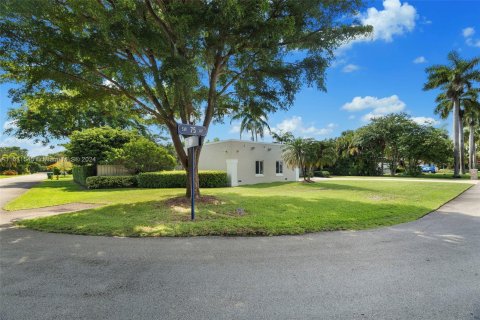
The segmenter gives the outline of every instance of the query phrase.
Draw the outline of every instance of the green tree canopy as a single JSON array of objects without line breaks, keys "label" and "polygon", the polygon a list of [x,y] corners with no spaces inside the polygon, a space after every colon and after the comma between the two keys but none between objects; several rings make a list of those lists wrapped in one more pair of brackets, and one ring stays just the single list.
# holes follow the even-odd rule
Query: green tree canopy
[{"label": "green tree canopy", "polygon": [[15,126],[7,129],[5,133],[14,135],[20,139],[35,139],[36,142],[40,141],[44,144],[48,144],[51,139],[62,139],[67,137],[75,131],[91,128],[105,126],[122,129],[134,129],[147,136],[151,134],[148,129],[149,121],[145,120],[142,115],[134,112],[131,101],[118,97],[98,99],[94,97],[87,97],[72,91],[63,90],[55,93],[42,91],[22,96],[21,107],[8,110],[8,115],[10,120],[14,121]]},{"label": "green tree canopy", "polygon": [[167,127],[182,165],[188,168],[188,160],[176,127],[176,122],[201,124],[206,127],[249,99],[256,97],[272,111],[289,108],[303,82],[325,91],[325,71],[333,57],[334,50],[344,43],[370,31],[372,27],[359,25],[354,19],[362,5],[362,0],[339,0],[335,1],[315,0],[164,1],[54,0],[3,0],[0,5],[0,67],[4,70],[3,79],[21,83],[21,87],[10,92],[15,100],[45,90],[53,93],[63,90],[74,90],[91,97],[118,96],[130,99],[139,113],[147,113],[160,124]]}]

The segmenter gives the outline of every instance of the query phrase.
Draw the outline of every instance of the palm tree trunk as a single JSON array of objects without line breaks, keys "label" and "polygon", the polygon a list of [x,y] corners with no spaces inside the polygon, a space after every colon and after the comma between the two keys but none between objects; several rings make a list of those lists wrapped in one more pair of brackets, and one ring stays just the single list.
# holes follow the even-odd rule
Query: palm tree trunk
[{"label": "palm tree trunk", "polygon": [[459,171],[460,164],[459,161],[459,108],[459,100],[460,99],[457,98],[453,99],[453,122],[454,144],[454,177],[458,178],[459,176],[460,178]]},{"label": "palm tree trunk", "polygon": [[474,122],[470,120],[469,129],[469,169],[476,169],[476,161],[475,157],[476,153],[476,149],[474,136],[475,130]]},{"label": "palm tree trunk", "polygon": [[460,146],[460,164],[461,174],[465,174],[465,144],[464,133],[463,116],[459,117],[459,130],[460,142],[459,140]]}]

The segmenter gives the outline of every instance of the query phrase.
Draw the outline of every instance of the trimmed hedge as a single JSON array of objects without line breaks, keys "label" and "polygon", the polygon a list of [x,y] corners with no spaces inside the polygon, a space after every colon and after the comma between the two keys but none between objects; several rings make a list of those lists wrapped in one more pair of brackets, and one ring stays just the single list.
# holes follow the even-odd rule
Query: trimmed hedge
[{"label": "trimmed hedge", "polygon": [[[164,171],[160,172],[139,173],[137,177],[139,187],[144,188],[185,188],[187,184],[187,177],[185,171]],[[226,187],[228,184],[227,174],[223,171],[199,171],[199,184],[200,188],[213,188]]]},{"label": "trimmed hedge", "polygon": [[136,176],[91,176],[86,178],[86,185],[88,189],[100,189],[121,188],[129,188],[137,186],[137,180]]},{"label": "trimmed hedge", "polygon": [[323,170],[321,171],[314,171],[314,176],[317,177],[323,177],[327,178],[330,177],[330,172],[328,171]]},{"label": "trimmed hedge", "polygon": [[86,180],[88,177],[95,176],[96,174],[96,167],[94,166],[74,166],[72,170],[73,178],[74,181],[79,184],[83,186],[86,186]]}]

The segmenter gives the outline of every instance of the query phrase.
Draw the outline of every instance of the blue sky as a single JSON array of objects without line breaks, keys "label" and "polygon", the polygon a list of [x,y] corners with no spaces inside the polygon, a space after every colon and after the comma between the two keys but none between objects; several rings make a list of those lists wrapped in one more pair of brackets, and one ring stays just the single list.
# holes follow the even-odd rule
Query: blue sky
[{"label": "blue sky", "polygon": [[[295,135],[320,139],[338,136],[344,130],[357,128],[367,123],[371,117],[402,111],[406,112],[419,122],[432,121],[436,126],[450,129],[450,121],[441,120],[433,113],[435,96],[438,92],[424,92],[422,88],[426,78],[424,70],[428,65],[445,63],[447,53],[453,49],[458,50],[462,56],[468,58],[480,55],[480,1],[411,1],[388,0],[370,2],[361,13],[360,20],[375,27],[371,38],[357,40],[339,49],[336,61],[327,71],[327,92],[321,92],[314,88],[305,87],[298,93],[294,104],[288,112],[279,112],[269,116],[269,124],[275,130],[293,131]],[[212,126],[209,131],[208,138],[239,139],[238,125],[225,118],[225,123]],[[0,139],[0,146],[16,145],[29,149],[32,155],[44,154],[52,152],[48,147],[34,144],[30,141],[23,141],[1,134]],[[6,94],[12,84],[1,84],[0,89],[0,129],[10,125],[7,121],[6,112],[12,105]],[[264,141],[271,140],[268,135]]]}]

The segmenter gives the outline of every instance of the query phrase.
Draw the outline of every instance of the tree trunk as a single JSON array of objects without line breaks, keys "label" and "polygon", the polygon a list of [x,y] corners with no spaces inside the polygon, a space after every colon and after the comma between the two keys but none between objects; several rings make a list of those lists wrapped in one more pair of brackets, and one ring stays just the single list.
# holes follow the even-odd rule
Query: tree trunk
[{"label": "tree trunk", "polygon": [[459,116],[459,134],[460,142],[459,140],[460,148],[460,166],[461,174],[465,174],[465,144],[464,133],[463,116]]},{"label": "tree trunk", "polygon": [[475,138],[474,140],[475,134],[475,124],[472,120],[469,124],[469,169],[476,169],[476,158],[475,160],[476,151]]},{"label": "tree trunk", "polygon": [[454,144],[454,177],[458,178],[459,176],[460,178],[459,171],[460,166],[459,151],[460,151],[459,144],[459,99],[455,98],[454,100],[453,98],[453,122]]}]

